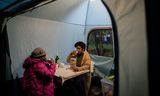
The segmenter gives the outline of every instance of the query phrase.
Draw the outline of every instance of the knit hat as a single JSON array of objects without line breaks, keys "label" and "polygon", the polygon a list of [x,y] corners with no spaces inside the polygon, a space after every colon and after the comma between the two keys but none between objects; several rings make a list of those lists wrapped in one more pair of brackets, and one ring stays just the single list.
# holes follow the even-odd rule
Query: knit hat
[{"label": "knit hat", "polygon": [[46,54],[44,50],[42,48],[38,47],[39,48],[35,48],[31,54],[31,56],[36,58],[45,56]]}]

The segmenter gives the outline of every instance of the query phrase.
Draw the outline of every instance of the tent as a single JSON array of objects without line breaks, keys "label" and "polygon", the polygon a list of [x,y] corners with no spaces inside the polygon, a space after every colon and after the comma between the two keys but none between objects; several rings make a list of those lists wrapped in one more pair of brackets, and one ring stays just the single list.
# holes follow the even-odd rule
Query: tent
[{"label": "tent", "polygon": [[[90,30],[97,27],[102,27],[111,26],[110,16],[106,13],[108,12],[102,14],[103,10],[106,10],[104,6],[102,6],[102,3],[98,0],[95,2],[90,2],[86,0],[82,0],[80,1],[78,0],[71,3],[64,4],[69,1],[62,0],[60,1],[56,1],[28,12],[18,16],[12,18],[12,19],[8,20],[7,26],[8,35],[9,39],[10,51],[11,59],[13,64],[11,64],[11,68],[13,75],[14,79],[16,77],[16,73],[19,77],[22,77],[23,73],[22,64],[26,56],[30,55],[31,50],[32,50],[37,47],[41,47],[45,49],[47,52],[49,57],[55,58],[58,55],[63,63],[67,63],[66,58],[69,52],[75,49],[73,44],[77,41],[82,41],[86,42],[87,38],[89,31]],[[95,7],[96,5],[97,11],[94,11]],[[98,15],[92,15],[94,14],[100,14]],[[97,3],[97,5],[94,4]],[[23,51],[26,50],[26,52]],[[58,11],[56,10],[59,9]]]},{"label": "tent", "polygon": [[[47,0],[50,1],[55,1],[50,3],[45,3],[45,5],[41,6],[43,0],[35,0],[35,2],[28,2],[24,8],[28,9],[30,4],[33,8],[22,14],[19,13],[23,7],[11,11],[7,13],[5,13],[7,10],[3,11],[6,15],[0,15],[4,18],[2,20],[1,31],[3,28],[3,32],[1,32],[1,36],[8,36],[7,40],[1,38],[2,44],[8,40],[8,45],[6,52],[2,52],[7,62],[0,60],[7,65],[1,65],[5,70],[3,68],[2,72],[6,71],[5,75],[6,79],[11,79],[10,72],[14,79],[17,75],[21,78],[23,70],[20,65],[25,57],[29,55],[32,49],[38,46],[43,47],[47,50],[49,57],[55,57],[56,55],[60,56],[61,60],[65,63],[65,58],[68,52],[74,49],[73,45],[75,41],[81,40],[87,43],[87,35],[90,30],[96,27],[112,27],[114,34],[114,54],[113,61],[111,60],[115,65],[115,76],[116,74],[115,83],[115,95],[124,96],[148,96],[149,94],[148,66],[148,52],[147,33],[145,10],[145,4],[144,0],[117,0],[113,1],[109,0],[56,0]],[[10,67],[7,63],[10,63],[10,59],[12,63]],[[13,13],[14,17],[10,17]],[[2,47],[4,51],[6,47]],[[35,4],[37,8],[33,7]],[[105,5],[105,7],[100,5]]]}]

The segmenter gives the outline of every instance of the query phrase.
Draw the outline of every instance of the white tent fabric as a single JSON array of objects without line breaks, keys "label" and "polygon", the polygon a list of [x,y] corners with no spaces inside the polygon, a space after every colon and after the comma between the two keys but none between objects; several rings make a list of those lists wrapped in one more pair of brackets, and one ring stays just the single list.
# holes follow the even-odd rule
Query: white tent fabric
[{"label": "white tent fabric", "polygon": [[88,26],[90,25],[91,26],[95,25],[102,26],[106,25],[110,26],[111,24],[111,20],[110,20],[108,12],[107,12],[105,7],[102,3],[101,0],[58,0],[54,2],[38,8],[28,12],[22,15],[29,16],[35,18],[40,18],[56,21],[68,23],[81,25]]},{"label": "white tent fabric", "polygon": [[104,1],[109,7],[111,11],[112,12],[117,24],[118,33],[119,45],[119,96],[148,96],[148,88],[147,61],[147,46],[145,18],[145,9],[144,0],[104,0]]},{"label": "white tent fabric", "polygon": [[[58,55],[63,63],[66,63],[66,57],[70,51],[74,50],[74,43],[78,41],[82,41],[86,42],[89,31],[93,28],[98,27],[104,27],[109,26],[111,25],[111,21],[109,15],[104,6],[100,0],[96,0],[95,2],[91,2],[90,0],[58,0],[56,1],[51,3],[40,7],[38,8],[23,14],[12,18],[8,21],[7,25],[7,29],[9,40],[9,45],[11,58],[12,62],[11,66],[11,70],[14,78],[15,78],[17,74],[19,78],[23,76],[23,72],[22,65],[25,58],[30,55],[31,51],[35,48],[37,47],[41,47],[45,49],[47,54],[48,54],[48,58],[50,57],[55,58],[57,54]],[[97,9],[95,11],[95,8],[99,8]]]},{"label": "white tent fabric", "polygon": [[49,20],[63,22],[68,23],[81,25],[85,25],[85,21],[86,17],[87,9],[89,1],[90,0],[58,0],[51,3],[50,3],[44,6],[42,6],[38,8],[28,12],[23,15],[28,16],[35,18],[47,19]]},{"label": "white tent fabric", "polygon": [[107,26],[111,26],[111,22],[109,14],[105,7],[101,1],[102,0],[90,0],[89,4],[87,5],[89,5],[86,19],[86,24],[84,25],[89,26],[94,26],[96,25],[101,26],[105,26],[103,25]]}]

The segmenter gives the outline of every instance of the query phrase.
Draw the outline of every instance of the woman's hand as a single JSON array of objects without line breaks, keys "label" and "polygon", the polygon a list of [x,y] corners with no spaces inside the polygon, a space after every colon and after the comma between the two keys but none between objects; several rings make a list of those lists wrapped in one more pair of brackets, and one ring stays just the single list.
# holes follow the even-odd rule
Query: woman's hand
[{"label": "woman's hand", "polygon": [[48,61],[49,63],[54,64],[55,62],[53,58],[50,58]]}]

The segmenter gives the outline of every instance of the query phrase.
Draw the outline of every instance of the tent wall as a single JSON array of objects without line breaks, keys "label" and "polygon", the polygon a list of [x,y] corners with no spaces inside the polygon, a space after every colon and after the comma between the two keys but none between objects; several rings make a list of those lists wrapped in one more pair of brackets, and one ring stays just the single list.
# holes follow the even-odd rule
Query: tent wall
[{"label": "tent wall", "polygon": [[14,79],[17,73],[19,77],[21,77],[23,72],[22,68],[22,64],[27,55],[28,56],[29,56],[33,49],[37,47],[41,47],[45,49],[48,56],[49,57],[55,58],[56,55],[59,55],[60,59],[64,61],[62,62],[66,62],[65,59],[68,54],[71,50],[74,50],[74,43],[79,40],[84,41],[84,37],[83,33],[84,29],[84,26],[69,24],[64,23],[60,22],[51,21],[38,19],[37,18],[33,18],[21,16],[16,16],[18,17],[13,18],[9,21],[7,25],[8,27],[8,34],[9,38],[10,52],[12,63],[12,71]]},{"label": "tent wall", "polygon": [[148,74],[147,65],[147,44],[146,29],[145,22],[146,24],[145,17],[145,11],[144,0],[104,0],[105,4],[108,5],[116,21],[117,25],[119,42],[119,89],[119,96],[148,96],[148,77],[147,72]]}]

